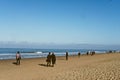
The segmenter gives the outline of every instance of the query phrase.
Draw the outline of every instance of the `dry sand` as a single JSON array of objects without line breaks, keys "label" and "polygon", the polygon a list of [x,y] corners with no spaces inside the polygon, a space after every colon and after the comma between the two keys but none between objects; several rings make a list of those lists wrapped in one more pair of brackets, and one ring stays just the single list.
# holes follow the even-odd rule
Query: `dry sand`
[{"label": "dry sand", "polygon": [[57,62],[55,66],[53,67],[46,67],[46,61],[45,63],[46,58],[30,59],[25,59],[21,60],[21,65],[19,66],[12,63],[16,61],[14,60],[1,60],[0,63],[0,80],[120,80],[120,53],[115,53],[113,54],[99,54],[92,56],[81,56],[79,59],[77,56],[73,56],[69,57],[68,61],[65,60],[65,57],[57,57]]}]

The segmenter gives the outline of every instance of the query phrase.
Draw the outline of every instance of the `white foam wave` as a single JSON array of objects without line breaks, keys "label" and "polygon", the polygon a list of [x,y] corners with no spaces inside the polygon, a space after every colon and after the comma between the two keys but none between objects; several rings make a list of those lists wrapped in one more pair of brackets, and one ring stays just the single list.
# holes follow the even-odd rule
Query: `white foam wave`
[{"label": "white foam wave", "polygon": [[41,54],[43,52],[38,52],[40,51],[36,52],[37,54]]}]

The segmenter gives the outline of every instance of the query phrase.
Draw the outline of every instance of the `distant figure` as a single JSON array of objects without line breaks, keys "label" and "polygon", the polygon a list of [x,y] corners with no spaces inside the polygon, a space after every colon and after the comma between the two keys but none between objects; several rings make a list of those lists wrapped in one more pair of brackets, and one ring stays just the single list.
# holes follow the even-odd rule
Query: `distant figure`
[{"label": "distant figure", "polygon": [[112,51],[115,53],[116,53],[116,50]]},{"label": "distant figure", "polygon": [[78,53],[78,57],[80,57],[81,53],[79,51]]},{"label": "distant figure", "polygon": [[93,55],[95,55],[95,51],[94,50]]},{"label": "distant figure", "polygon": [[86,55],[89,55],[89,52],[87,51]]},{"label": "distant figure", "polygon": [[66,52],[66,60],[68,60],[68,52]]},{"label": "distant figure", "polygon": [[16,54],[16,64],[19,65],[20,65],[21,56],[19,50]]},{"label": "distant figure", "polygon": [[92,51],[92,52],[91,56],[95,55],[95,51]]},{"label": "distant figure", "polygon": [[111,49],[109,52],[110,53],[112,53]]},{"label": "distant figure", "polygon": [[52,66],[53,68],[55,63],[56,65],[56,57],[54,53],[53,52],[51,56],[52,60]]},{"label": "distant figure", "polygon": [[47,61],[47,66],[50,66],[51,64],[51,53],[49,52],[48,56],[47,54],[47,58],[46,63]]}]

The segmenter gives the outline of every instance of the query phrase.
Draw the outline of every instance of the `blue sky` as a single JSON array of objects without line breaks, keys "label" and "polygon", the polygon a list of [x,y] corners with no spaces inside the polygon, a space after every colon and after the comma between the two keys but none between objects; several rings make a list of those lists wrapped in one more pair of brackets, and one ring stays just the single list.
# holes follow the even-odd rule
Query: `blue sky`
[{"label": "blue sky", "polygon": [[5,42],[30,43],[51,44],[95,44],[120,45],[120,36],[119,38],[120,32],[120,0],[0,0],[0,43]]}]

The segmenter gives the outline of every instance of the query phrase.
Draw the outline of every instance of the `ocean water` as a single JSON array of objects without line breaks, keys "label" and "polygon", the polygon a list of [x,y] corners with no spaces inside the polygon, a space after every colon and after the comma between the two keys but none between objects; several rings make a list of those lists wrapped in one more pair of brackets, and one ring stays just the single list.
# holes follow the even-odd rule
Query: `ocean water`
[{"label": "ocean water", "polygon": [[79,51],[81,54],[86,54],[87,51],[95,51],[97,53],[106,53],[107,50],[97,50],[83,49],[37,49],[23,48],[0,48],[0,60],[9,59],[15,59],[16,54],[17,50],[18,52],[19,50],[22,57],[23,58],[35,58],[46,57],[47,56],[49,52],[55,52],[53,53],[57,56],[65,56],[65,53],[68,52],[70,56],[71,55],[77,55]]}]

